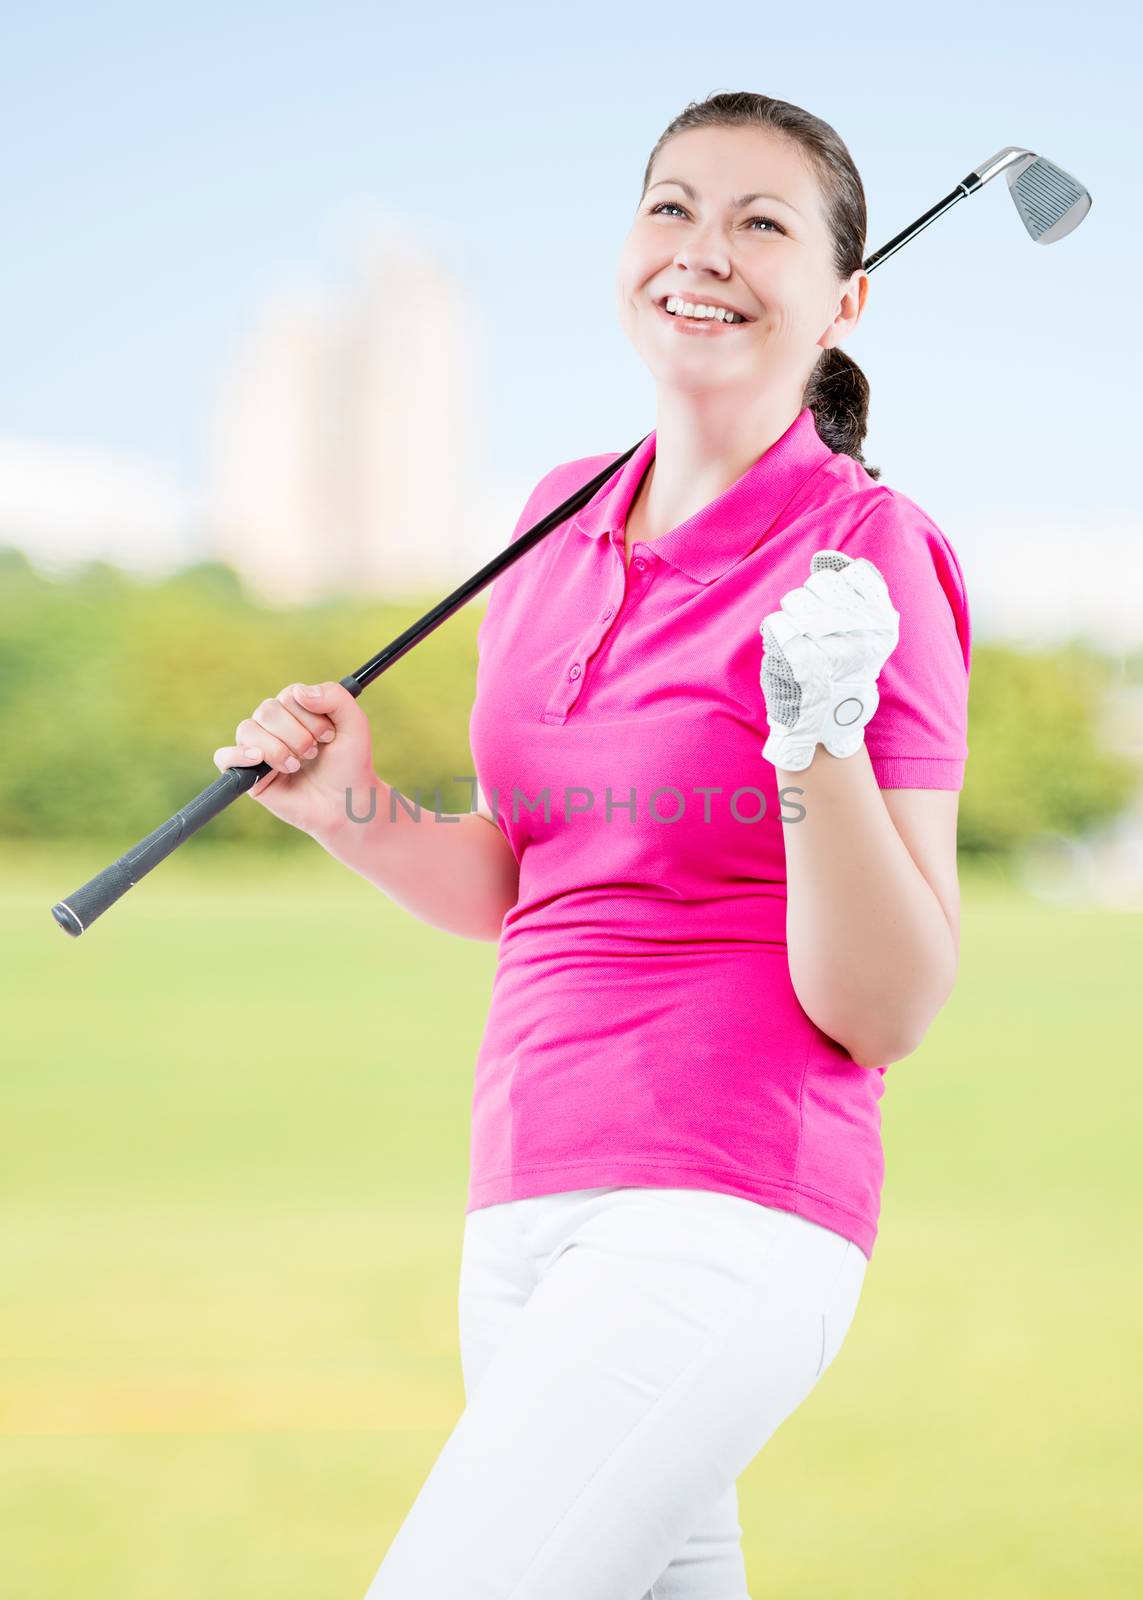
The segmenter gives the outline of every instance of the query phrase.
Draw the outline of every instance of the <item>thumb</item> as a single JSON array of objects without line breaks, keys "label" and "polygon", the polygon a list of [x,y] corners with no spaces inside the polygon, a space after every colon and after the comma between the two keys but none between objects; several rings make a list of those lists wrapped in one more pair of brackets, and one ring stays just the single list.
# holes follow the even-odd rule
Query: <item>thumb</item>
[{"label": "thumb", "polygon": [[294,691],[302,705],[328,716],[338,729],[347,725],[351,714],[356,710],[355,699],[343,684],[328,681],[315,685],[296,684]]},{"label": "thumb", "polygon": [[822,549],[814,554],[811,561],[811,576],[823,570],[839,571],[851,564],[853,558],[838,550]]}]

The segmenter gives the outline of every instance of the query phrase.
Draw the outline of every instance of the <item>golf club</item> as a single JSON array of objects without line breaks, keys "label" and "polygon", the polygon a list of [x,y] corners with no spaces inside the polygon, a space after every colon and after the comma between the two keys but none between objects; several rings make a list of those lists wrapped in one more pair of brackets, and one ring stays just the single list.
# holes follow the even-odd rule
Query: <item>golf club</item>
[{"label": "golf club", "polygon": [[[862,263],[869,273],[960,200],[979,190],[1001,172],[1005,172],[1014,204],[1031,239],[1046,246],[1064,237],[1083,220],[1091,206],[1091,195],[1073,176],[1034,152],[1008,145],[967,175],[953,191]],[[52,915],[63,930],[75,938],[185,840],[273,769],[269,763],[229,768],[184,807],[84,885],[52,907]],[[546,535],[589,502],[601,486],[625,464],[645,440],[634,445],[521,536],[357,670],[339,681],[354,697]]]}]

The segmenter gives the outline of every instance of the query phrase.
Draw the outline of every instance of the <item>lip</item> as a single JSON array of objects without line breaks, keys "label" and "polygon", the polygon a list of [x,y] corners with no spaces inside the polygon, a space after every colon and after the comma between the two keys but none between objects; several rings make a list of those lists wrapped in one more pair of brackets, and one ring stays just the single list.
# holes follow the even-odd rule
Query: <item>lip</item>
[{"label": "lip", "polygon": [[[659,302],[652,302],[655,314],[682,335],[700,338],[728,337],[740,333],[753,324],[750,319],[741,323],[730,323],[713,319],[698,320],[668,313]],[[702,302],[710,304],[715,302]]]}]

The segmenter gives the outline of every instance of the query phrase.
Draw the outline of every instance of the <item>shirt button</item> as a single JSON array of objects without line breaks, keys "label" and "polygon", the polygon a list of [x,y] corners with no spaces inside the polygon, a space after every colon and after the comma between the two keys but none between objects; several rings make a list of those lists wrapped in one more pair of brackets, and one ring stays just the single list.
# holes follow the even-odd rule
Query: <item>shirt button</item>
[{"label": "shirt button", "polygon": [[645,570],[646,562],[641,558],[637,558],[635,562],[637,569],[641,571]]},{"label": "shirt button", "polygon": [[581,665],[578,663],[574,663],[570,670],[569,677],[574,680],[578,678],[581,673]]}]

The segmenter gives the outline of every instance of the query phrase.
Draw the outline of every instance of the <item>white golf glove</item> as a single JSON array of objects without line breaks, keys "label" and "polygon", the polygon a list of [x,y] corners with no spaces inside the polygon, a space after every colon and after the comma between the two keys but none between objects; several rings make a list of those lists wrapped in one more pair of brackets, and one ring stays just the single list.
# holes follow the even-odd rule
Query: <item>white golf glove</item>
[{"label": "white golf glove", "polygon": [[761,680],[770,732],[761,754],[775,765],[795,772],[809,766],[819,742],[836,758],[854,755],[864,742],[864,729],[880,704],[876,679],[899,640],[899,613],[892,607],[886,582],[877,567],[864,558],[852,559],[839,551],[819,550],[811,559],[811,574],[805,585],[785,594],[778,610],[767,614],[760,627],[764,645]]}]

